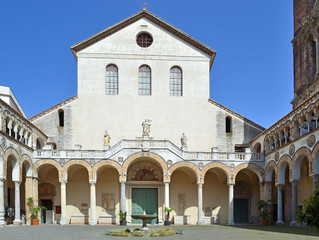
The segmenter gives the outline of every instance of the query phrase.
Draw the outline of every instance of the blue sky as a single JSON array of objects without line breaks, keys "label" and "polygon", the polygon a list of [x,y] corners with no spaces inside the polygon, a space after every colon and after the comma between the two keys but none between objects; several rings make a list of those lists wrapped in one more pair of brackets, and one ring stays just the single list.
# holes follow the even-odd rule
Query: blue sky
[{"label": "blue sky", "polygon": [[[290,102],[293,98],[293,73],[292,46],[291,41],[293,37],[293,0],[230,0],[226,1],[214,0],[148,0],[149,6],[148,10],[178,28],[217,51],[217,55],[211,71],[211,98],[251,120],[267,128],[277,121],[292,109]],[[10,86],[15,94],[28,117],[32,116],[72,96],[76,95],[77,67],[76,61],[71,52],[70,46],[85,39],[98,32],[130,16],[141,10],[142,0],[79,0],[75,1],[63,0],[0,0],[0,29],[1,33],[0,46],[0,85]]]}]

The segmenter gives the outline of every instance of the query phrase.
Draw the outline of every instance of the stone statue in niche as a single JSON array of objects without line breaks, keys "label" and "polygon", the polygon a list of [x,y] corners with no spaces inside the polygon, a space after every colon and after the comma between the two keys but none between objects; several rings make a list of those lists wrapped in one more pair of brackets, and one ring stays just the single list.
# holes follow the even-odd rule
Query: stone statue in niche
[{"label": "stone statue in niche", "polygon": [[104,137],[104,145],[110,145],[110,140],[111,138],[107,130],[105,130]]},{"label": "stone statue in niche", "polygon": [[179,214],[182,214],[183,215],[186,208],[186,193],[179,193],[178,196],[178,208]]},{"label": "stone statue in niche", "polygon": [[102,207],[107,211],[115,211],[115,194],[102,194]]},{"label": "stone statue in niche", "polygon": [[143,135],[147,135],[148,136],[150,132],[151,120],[147,119],[146,118],[144,122],[142,122],[143,131]]},{"label": "stone statue in niche", "polygon": [[183,131],[181,138],[181,143],[182,147],[188,146],[187,145],[187,137],[186,137],[184,132]]}]

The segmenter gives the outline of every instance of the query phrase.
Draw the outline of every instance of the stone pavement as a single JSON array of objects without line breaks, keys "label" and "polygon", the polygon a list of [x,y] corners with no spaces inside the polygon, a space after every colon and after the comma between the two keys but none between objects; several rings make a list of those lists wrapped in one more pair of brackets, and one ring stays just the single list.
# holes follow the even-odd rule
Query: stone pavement
[{"label": "stone pavement", "polygon": [[[228,240],[234,239],[237,240],[263,240],[267,239],[274,240],[282,240],[287,239],[291,240],[298,239],[303,240],[314,239],[318,239],[319,233],[311,229],[303,228],[280,227],[270,226],[265,227],[255,226],[239,227],[217,226],[172,226],[171,229],[181,229],[185,232],[183,236],[149,238],[151,239],[194,240],[205,239]],[[109,240],[128,239],[126,238],[114,237],[105,235],[105,230],[120,229],[120,226],[73,226],[45,225],[41,225],[39,226],[10,226],[0,227],[0,240],[49,240],[76,240],[80,239],[91,240]],[[163,228],[156,226],[150,226],[151,229],[156,228]],[[129,229],[134,229],[136,226],[130,226]]]}]

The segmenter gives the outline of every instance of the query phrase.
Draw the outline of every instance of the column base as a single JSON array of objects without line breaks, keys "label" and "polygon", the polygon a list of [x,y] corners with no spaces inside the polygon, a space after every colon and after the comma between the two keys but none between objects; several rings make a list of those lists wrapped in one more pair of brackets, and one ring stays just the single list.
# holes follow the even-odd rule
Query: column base
[{"label": "column base", "polygon": [[227,225],[230,226],[235,226],[235,223],[233,222],[228,222]]},{"label": "column base", "polygon": [[20,220],[14,220],[13,223],[15,225],[21,225],[22,223],[22,221]]},{"label": "column base", "polygon": [[203,222],[197,222],[197,225],[203,225]]},{"label": "column base", "polygon": [[95,220],[91,220],[93,221],[89,221],[89,225],[93,226],[97,225],[97,221]]},{"label": "column base", "polygon": [[66,225],[67,224],[66,219],[61,219],[60,221],[60,225]]},{"label": "column base", "polygon": [[290,226],[299,226],[301,225],[296,222],[298,221],[292,221],[290,224]]},{"label": "column base", "polygon": [[279,221],[279,219],[276,223],[276,225],[280,225],[278,226],[283,225],[284,225],[284,222],[283,221]]}]

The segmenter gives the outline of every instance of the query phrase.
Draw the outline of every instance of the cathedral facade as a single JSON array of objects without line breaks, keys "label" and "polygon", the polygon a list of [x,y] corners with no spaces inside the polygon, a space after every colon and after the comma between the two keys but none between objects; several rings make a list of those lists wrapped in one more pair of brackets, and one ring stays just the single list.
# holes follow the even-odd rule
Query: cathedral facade
[{"label": "cathedral facade", "polygon": [[[294,53],[295,69],[295,97],[292,111],[268,129],[264,128],[211,99],[209,95],[209,74],[216,55],[215,51],[144,9],[132,16],[71,47],[78,66],[78,94],[28,119],[10,89],[2,86],[0,105],[0,224],[13,224],[30,223],[30,209],[26,206],[27,198],[32,197],[37,204],[48,208],[40,214],[42,223],[71,224],[119,224],[119,212],[126,212],[128,224],[139,223],[132,215],[157,215],[152,224],[163,224],[165,219],[165,208],[173,208],[169,219],[175,224],[214,224],[259,223],[258,199],[274,200],[276,207],[272,214],[271,222],[295,224],[296,210],[304,198],[309,197],[317,184],[319,173],[317,154],[319,103],[315,85],[317,73],[306,84],[302,80],[307,71],[296,70],[296,65],[319,66],[317,55],[310,58],[319,48],[304,48],[302,31],[306,34],[314,34],[300,28],[307,28],[313,31],[311,17],[316,18],[317,2],[302,13],[299,9],[304,7],[305,1],[295,1],[295,22],[307,20],[304,24],[295,25]],[[14,215],[8,216],[8,209],[14,209]]]}]

